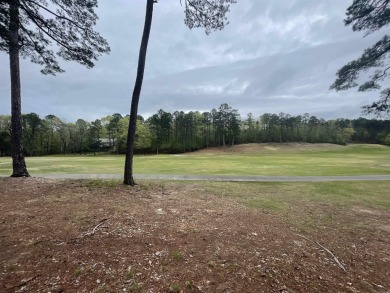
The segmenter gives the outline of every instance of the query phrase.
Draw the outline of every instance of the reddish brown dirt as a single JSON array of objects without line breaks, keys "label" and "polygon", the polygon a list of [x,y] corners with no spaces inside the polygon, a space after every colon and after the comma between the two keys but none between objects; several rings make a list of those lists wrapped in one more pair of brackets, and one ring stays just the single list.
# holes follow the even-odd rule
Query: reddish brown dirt
[{"label": "reddish brown dirt", "polygon": [[[209,194],[202,188],[202,183],[183,184],[157,183],[130,188],[120,185],[104,186],[86,181],[0,178],[0,292],[378,292],[382,293],[390,291],[390,232],[383,223],[388,223],[384,215],[372,214],[358,208],[344,216],[335,208],[335,224],[299,232],[287,221],[280,216],[245,207],[230,199]],[[364,225],[359,229],[349,225],[359,216],[368,216],[381,225],[377,230]],[[326,250],[320,247],[318,243],[331,250],[345,268],[345,273]]]}]

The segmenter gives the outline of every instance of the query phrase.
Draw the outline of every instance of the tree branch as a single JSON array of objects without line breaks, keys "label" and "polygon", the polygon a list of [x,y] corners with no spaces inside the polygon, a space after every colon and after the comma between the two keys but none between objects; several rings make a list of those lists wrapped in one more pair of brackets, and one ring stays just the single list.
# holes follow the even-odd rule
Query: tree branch
[{"label": "tree branch", "polygon": [[80,26],[79,25],[78,23],[68,18],[68,17],[57,14],[49,9],[38,3],[32,0],[22,0],[22,2],[27,2],[25,1],[32,3],[36,5],[53,15],[59,18],[66,20],[74,25],[81,30],[85,31],[86,29]]},{"label": "tree branch", "polygon": [[328,249],[319,243],[320,242],[314,241],[302,235],[292,232],[294,234],[310,242],[317,244],[319,246],[332,256],[337,265],[345,272],[347,272],[347,271],[343,265],[340,262],[334,254]]},{"label": "tree branch", "polygon": [[364,52],[358,59],[351,62],[341,68],[337,73],[337,78],[335,82],[331,85],[330,89],[337,89],[335,91],[344,90],[358,85],[354,82],[358,77],[359,72],[367,70],[371,67],[378,67],[381,65],[379,62],[384,56],[390,52],[390,37],[386,35],[373,46],[365,50]]},{"label": "tree branch", "polygon": [[[66,45],[65,43],[53,36],[54,35],[60,38],[62,38],[63,37],[59,35],[51,30],[48,24],[41,18],[37,15],[35,14],[33,15],[31,14],[32,12],[24,6],[22,4],[21,7],[27,14],[30,18],[41,31],[43,32],[50,38],[58,44],[70,51],[75,53],[78,54],[78,52],[72,48]],[[48,31],[44,31],[46,30],[38,23],[34,17],[35,15],[42,23],[46,27]],[[50,30],[53,34],[53,35],[49,33]]]},{"label": "tree branch", "polygon": [[383,73],[377,76],[375,76],[375,77],[372,81],[374,82],[386,76],[387,74],[387,70],[389,70],[390,68],[390,66],[388,67],[387,68],[383,70]]},{"label": "tree branch", "polygon": [[42,54],[40,49],[37,47],[36,43],[33,39],[31,35],[29,30],[27,30],[20,22],[20,28],[21,28],[23,32],[24,31],[31,41],[32,42],[36,52],[41,56],[44,61],[45,59],[45,58]]},{"label": "tree branch", "polygon": [[221,17],[217,17],[221,14],[220,13],[210,2],[206,0],[206,1],[211,8],[215,8],[211,10],[217,10],[217,12],[213,14],[209,15],[204,12],[203,10],[199,9],[199,7],[190,0],[186,0],[186,6],[188,5],[187,4],[195,10],[195,13],[191,13],[188,8],[186,8],[186,13],[190,13],[195,17],[198,23],[195,27],[200,27],[202,26],[206,28],[206,34],[210,34],[209,33],[210,28],[216,28],[219,26],[214,24],[213,19],[219,21]]}]

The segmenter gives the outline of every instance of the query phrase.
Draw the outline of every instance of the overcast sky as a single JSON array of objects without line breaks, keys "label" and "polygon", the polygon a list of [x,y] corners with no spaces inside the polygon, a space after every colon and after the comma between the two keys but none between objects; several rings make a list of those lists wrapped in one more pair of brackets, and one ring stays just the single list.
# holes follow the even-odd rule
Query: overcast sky
[{"label": "overcast sky", "polygon": [[[352,118],[360,116],[362,106],[378,98],[379,92],[359,93],[354,89],[342,92],[329,91],[329,87],[334,80],[336,71],[344,64],[361,55],[362,51],[380,38],[376,34],[363,39],[363,34],[354,32],[343,24],[346,9],[353,0],[326,0],[322,1],[304,0],[237,0],[237,4],[233,5],[228,16],[230,23],[225,29],[208,36],[201,29],[189,30],[184,24],[184,15],[180,0],[160,0],[154,9],[154,15],[147,57],[144,83],[138,112],[146,117],[161,109],[171,112],[178,110],[188,111],[192,110],[207,111],[225,102],[240,112],[243,117],[250,112],[257,116],[266,113],[278,113],[283,112],[295,115],[307,113],[328,119],[337,117]],[[66,72],[53,77],[40,74],[40,67],[27,60],[21,61],[22,83],[22,113],[35,112],[42,117],[53,114],[69,122],[82,118],[90,121],[114,113],[128,114],[135,77],[139,47],[144,22],[145,0],[100,0],[97,12],[100,18],[96,29],[108,40],[112,53],[101,57],[94,68],[89,70],[76,63],[60,61]],[[10,88],[8,56],[0,52],[0,114],[10,114]]]}]

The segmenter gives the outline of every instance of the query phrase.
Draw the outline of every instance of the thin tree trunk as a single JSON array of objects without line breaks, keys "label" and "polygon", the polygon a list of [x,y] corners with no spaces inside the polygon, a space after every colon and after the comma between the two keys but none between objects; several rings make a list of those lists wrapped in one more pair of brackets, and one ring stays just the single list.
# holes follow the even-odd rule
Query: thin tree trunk
[{"label": "thin tree trunk", "polygon": [[223,138],[222,136],[223,142],[223,149],[225,153],[225,122],[223,125]]},{"label": "thin tree trunk", "polygon": [[29,174],[27,170],[23,153],[22,138],[21,103],[21,89],[20,80],[19,57],[19,0],[10,1],[10,22],[9,26],[10,34],[10,51],[9,49],[10,65],[11,91],[11,128],[12,130],[11,134],[12,150],[13,172],[11,177],[29,177]]},{"label": "thin tree trunk", "polygon": [[130,118],[128,130],[126,150],[126,154],[124,174],[124,184],[134,186],[135,184],[133,177],[133,156],[135,136],[138,110],[138,106],[142,85],[144,73],[146,56],[149,37],[151,28],[153,12],[153,7],[155,0],[147,0],[145,21],[143,34],[140,48],[138,64],[137,75],[132,98],[130,114]]}]

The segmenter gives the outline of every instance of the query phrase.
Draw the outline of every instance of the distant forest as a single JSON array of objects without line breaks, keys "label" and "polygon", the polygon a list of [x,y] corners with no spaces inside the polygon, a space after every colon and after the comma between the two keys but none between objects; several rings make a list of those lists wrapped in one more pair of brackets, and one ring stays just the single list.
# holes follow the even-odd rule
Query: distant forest
[{"label": "distant forest", "polygon": [[[161,110],[147,119],[138,116],[135,150],[138,153],[181,153],[209,147],[228,146],[245,143],[287,143],[291,142],[310,143],[331,143],[335,144],[360,143],[373,143],[390,145],[390,121],[363,118],[326,120],[307,114],[294,116],[284,113],[274,114],[266,113],[257,118],[250,114],[243,120],[237,110],[233,109],[227,104],[222,104],[219,108],[206,112],[191,111],[187,113],[179,110],[171,113]],[[23,139],[24,151],[27,156],[35,156],[57,154],[112,153],[124,153],[129,117],[117,113],[89,122],[79,118],[75,123],[67,123],[52,114],[41,119],[36,113],[23,114]],[[10,155],[11,151],[10,120],[10,115],[0,115],[0,155]]]}]

